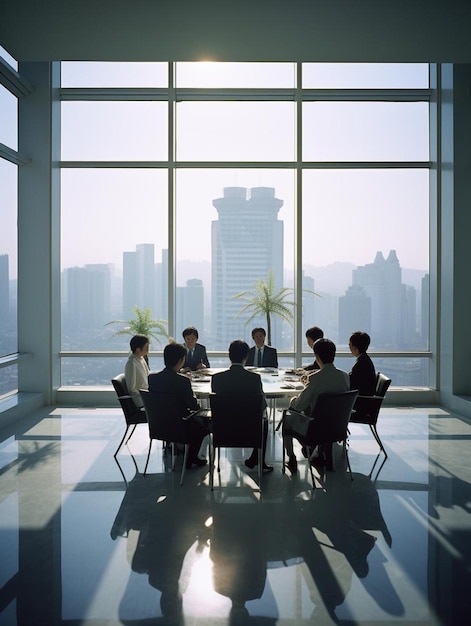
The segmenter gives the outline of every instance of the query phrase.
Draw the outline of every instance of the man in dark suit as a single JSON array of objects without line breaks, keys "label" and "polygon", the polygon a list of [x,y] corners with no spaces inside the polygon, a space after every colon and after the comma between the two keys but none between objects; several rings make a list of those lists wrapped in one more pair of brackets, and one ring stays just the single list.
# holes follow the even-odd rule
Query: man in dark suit
[{"label": "man in dark suit", "polygon": [[[171,343],[164,348],[164,359],[165,367],[161,372],[148,374],[149,392],[156,394],[174,394],[182,417],[189,413],[201,409],[193,392],[189,378],[178,372],[182,367],[186,357],[186,350],[181,344]],[[190,430],[192,434],[192,441],[189,446],[187,468],[190,469],[193,465],[202,466],[207,463],[207,459],[201,459],[197,456],[203,439],[208,433],[208,427],[204,418],[200,415],[192,415],[190,419]]]},{"label": "man in dark suit", "polygon": [[186,356],[182,371],[185,372],[194,371],[210,367],[209,361],[207,355],[205,346],[196,342],[199,336],[198,331],[193,325],[183,330],[182,334],[184,341],[184,346],[186,349]]},{"label": "man in dark suit", "polygon": [[[230,369],[217,373],[212,376],[211,387],[213,392],[217,394],[263,394],[263,390],[261,378],[259,374],[246,370],[245,366],[249,352],[249,347],[247,343],[241,340],[234,340],[229,347],[229,356],[231,363]],[[263,459],[263,472],[269,472],[273,471],[273,466],[267,465],[265,461],[266,444],[268,428],[268,420],[264,417],[263,422],[263,437],[262,441]],[[252,469],[258,464],[258,450],[254,449],[250,457],[245,462],[246,466]],[[263,408],[265,416],[266,414],[266,401],[264,397]]]},{"label": "man in dark suit", "polygon": [[352,369],[349,373],[350,379],[350,389],[358,389],[359,395],[370,396],[375,395],[376,383],[376,371],[373,363],[367,352],[370,342],[370,337],[366,332],[356,331],[351,336],[349,340],[349,347],[353,355],[357,357]]},{"label": "man in dark suit", "polygon": [[254,328],[252,331],[252,337],[256,345],[250,349],[246,365],[248,366],[265,367],[278,368],[277,350],[275,348],[265,345],[266,331],[262,328]]},{"label": "man in dark suit", "polygon": [[[324,337],[323,330],[316,326],[314,326],[307,329],[305,333],[306,338],[308,346],[312,349],[315,342],[319,339]],[[315,371],[320,369],[320,367],[315,359],[313,363],[304,367],[299,369],[306,371]]]}]

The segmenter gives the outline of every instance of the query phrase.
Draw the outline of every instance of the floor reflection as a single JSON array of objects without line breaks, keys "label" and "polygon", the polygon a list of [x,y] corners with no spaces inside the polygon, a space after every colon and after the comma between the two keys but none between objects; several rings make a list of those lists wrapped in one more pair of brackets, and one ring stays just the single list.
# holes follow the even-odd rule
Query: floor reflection
[{"label": "floor reflection", "polygon": [[352,427],[350,453],[354,481],[342,470],[341,447],[337,447],[337,471],[320,477],[314,490],[304,461],[297,476],[281,474],[281,443],[278,434],[270,437],[267,456],[275,466],[274,473],[263,477],[261,496],[256,482],[243,465],[244,452],[231,451],[221,460],[221,475],[211,492],[207,467],[189,471],[179,487],[179,466],[171,473],[161,449],[154,451],[147,477],[142,474],[148,442],[146,428],[137,430],[130,445],[113,460],[113,451],[122,428],[117,411],[65,410],[37,416],[2,437],[5,460],[0,469],[0,626],[82,625],[157,624],[188,626],[218,625],[389,624],[393,622],[440,625],[463,624],[469,621],[471,494],[467,446],[471,433],[470,425],[455,416],[391,409],[382,421],[382,437],[390,455],[385,463],[360,425]]}]

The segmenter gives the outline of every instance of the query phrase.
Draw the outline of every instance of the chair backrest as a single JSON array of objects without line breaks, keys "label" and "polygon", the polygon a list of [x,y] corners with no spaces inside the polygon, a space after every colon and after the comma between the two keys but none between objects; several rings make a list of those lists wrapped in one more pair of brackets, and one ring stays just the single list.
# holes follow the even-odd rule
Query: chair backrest
[{"label": "chair backrest", "polygon": [[150,438],[159,440],[185,444],[190,442],[190,425],[188,420],[186,420],[182,414],[178,395],[174,393],[157,393],[141,390],[140,393],[143,401],[149,427],[149,434]]},{"label": "chair backrest", "polygon": [[391,383],[391,379],[378,371],[377,375],[375,395],[384,398],[385,395]]},{"label": "chair backrest", "polygon": [[306,444],[328,443],[345,440],[347,435],[347,428],[354,404],[358,394],[357,389],[345,392],[320,394],[316,401],[312,415],[313,419],[310,424],[306,437]]},{"label": "chair backrest", "polygon": [[247,395],[241,394],[215,394],[210,394],[211,420],[214,447],[244,447],[261,448],[262,436],[262,427],[263,399],[262,394]]},{"label": "chair backrest", "polygon": [[352,422],[368,424],[375,426],[377,422],[384,397],[391,383],[391,379],[379,372],[377,374],[375,396],[360,396],[358,397],[354,407],[355,411],[351,419]]},{"label": "chair backrest", "polygon": [[123,373],[110,380],[115,390],[126,420],[126,424],[142,423],[142,413],[134,402],[133,398],[129,395],[125,379],[124,373]]}]

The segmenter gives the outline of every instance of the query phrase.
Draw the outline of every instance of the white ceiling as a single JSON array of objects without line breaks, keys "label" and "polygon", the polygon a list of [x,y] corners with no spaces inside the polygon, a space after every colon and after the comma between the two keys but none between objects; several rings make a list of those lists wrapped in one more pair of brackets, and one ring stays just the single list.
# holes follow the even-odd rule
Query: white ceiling
[{"label": "white ceiling", "polygon": [[471,0],[0,0],[0,43],[17,61],[76,60],[187,60],[279,61],[384,62],[471,62]]}]

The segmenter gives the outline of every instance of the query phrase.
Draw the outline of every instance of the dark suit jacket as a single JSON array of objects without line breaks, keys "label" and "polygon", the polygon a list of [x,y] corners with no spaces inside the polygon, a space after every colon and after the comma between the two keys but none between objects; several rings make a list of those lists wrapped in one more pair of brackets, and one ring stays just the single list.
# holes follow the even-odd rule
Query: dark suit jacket
[{"label": "dark suit jacket", "polygon": [[358,356],[349,374],[350,378],[350,389],[358,389],[360,395],[365,395],[370,396],[375,394],[376,384],[376,374],[373,362],[372,361],[367,353],[363,353]]},{"label": "dark suit jacket", "polygon": [[165,367],[161,372],[155,373],[150,373],[148,378],[149,386],[149,391],[153,393],[172,393],[176,395],[181,408],[181,414],[185,415],[187,412],[197,410],[200,408],[197,400],[193,393],[189,377],[176,373],[173,369]]},{"label": "dark suit jacket", "polygon": [[[230,369],[217,373],[212,376],[211,387],[212,391],[218,394],[263,394],[263,390],[261,378],[259,374],[246,370],[241,364],[232,364]],[[264,397],[263,407],[266,408],[266,401]]]},{"label": "dark suit jacket", "polygon": [[[263,349],[263,358],[262,367],[267,367],[278,368],[277,350],[275,348],[265,345]],[[254,362],[255,355],[256,351],[255,346],[250,349],[248,357],[246,364],[248,366],[257,366],[258,364]]]},{"label": "dark suit jacket", "polygon": [[316,360],[311,364],[306,366],[302,366],[305,371],[312,371],[319,370],[320,368]]},{"label": "dark suit jacket", "polygon": [[202,363],[209,368],[210,366],[206,351],[206,347],[202,344],[196,343],[195,346],[193,356],[191,356],[191,352],[187,348],[187,353],[185,362],[183,368],[191,368],[191,370],[196,370],[198,364]]}]

